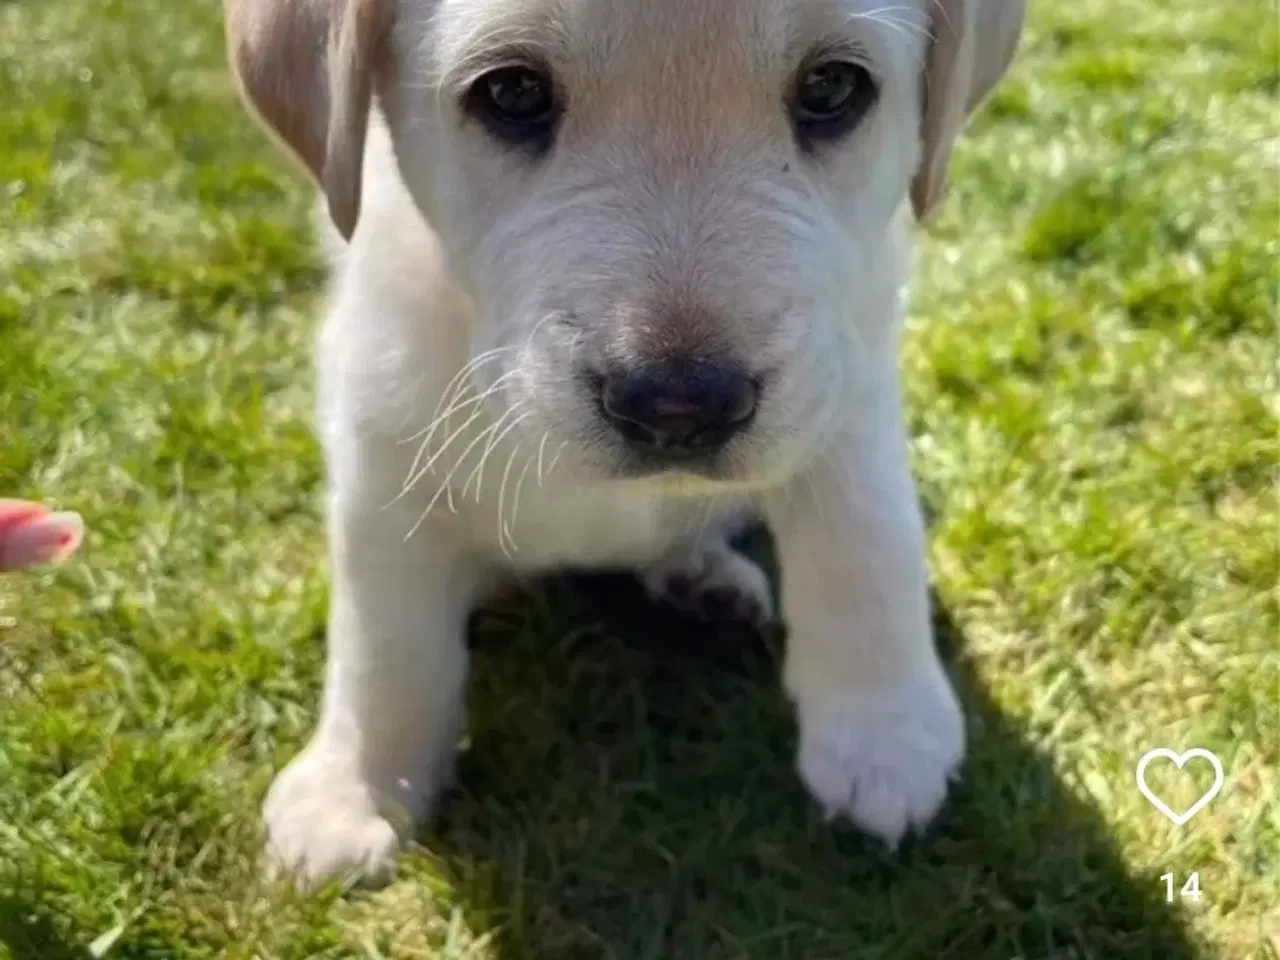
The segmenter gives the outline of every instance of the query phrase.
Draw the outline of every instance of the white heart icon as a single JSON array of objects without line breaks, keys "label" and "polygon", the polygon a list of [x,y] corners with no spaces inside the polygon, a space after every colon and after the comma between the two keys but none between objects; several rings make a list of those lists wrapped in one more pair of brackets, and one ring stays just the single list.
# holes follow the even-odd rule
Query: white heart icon
[{"label": "white heart icon", "polygon": [[[1149,751],[1140,759],[1136,771],[1136,779],[1139,789],[1148,801],[1176,825],[1181,826],[1212,801],[1222,788],[1224,781],[1224,772],[1220,761],[1214,754],[1202,748],[1191,748],[1180,755],[1167,748],[1156,748]],[[1190,807],[1182,813],[1177,813],[1149,788],[1145,780],[1145,771],[1150,762],[1158,758],[1168,759],[1181,771],[1189,760],[1197,758],[1207,760],[1215,771],[1215,780],[1206,792]]]}]

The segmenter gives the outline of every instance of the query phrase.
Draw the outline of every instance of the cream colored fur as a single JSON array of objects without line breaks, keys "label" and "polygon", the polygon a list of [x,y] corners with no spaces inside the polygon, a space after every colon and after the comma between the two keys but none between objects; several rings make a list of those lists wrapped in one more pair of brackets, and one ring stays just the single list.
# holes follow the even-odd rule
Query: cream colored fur
[{"label": "cream colored fur", "polygon": [[[788,649],[784,683],[798,710],[798,775],[822,807],[890,843],[934,817],[965,750],[963,718],[931,638],[922,522],[908,462],[896,353],[913,215],[929,214],[943,192],[948,156],[963,121],[1005,70],[1022,24],[1017,0],[628,0],[226,0],[231,61],[250,107],[325,188],[334,284],[318,349],[320,426],[328,469],[332,596],[324,699],[314,740],[277,778],[264,807],[273,859],[310,885],[353,872],[374,880],[390,876],[398,846],[447,782],[464,712],[466,616],[499,577],[568,565],[634,569],[656,588],[675,570],[764,599],[762,574],[726,545],[727,528],[748,511],[766,516],[779,543]],[[574,365],[600,356],[645,357],[659,340],[666,349],[731,349],[770,373],[755,422],[729,446],[721,472],[623,476],[621,448],[574,386]],[[514,47],[548,62],[567,94],[567,109],[550,154],[534,160],[500,144],[459,114],[461,90]],[[855,52],[880,81],[879,101],[844,142],[816,158],[798,149],[783,106],[793,76],[819,42]]]}]

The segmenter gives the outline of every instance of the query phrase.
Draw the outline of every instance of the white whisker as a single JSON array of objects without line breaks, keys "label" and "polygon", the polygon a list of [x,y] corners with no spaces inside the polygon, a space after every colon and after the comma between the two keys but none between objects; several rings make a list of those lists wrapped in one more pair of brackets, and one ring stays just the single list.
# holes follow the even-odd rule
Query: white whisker
[{"label": "white whisker", "polygon": [[[504,555],[510,558],[512,553],[516,552],[517,548],[510,531],[504,523],[504,514],[505,494],[510,472],[521,446],[518,442],[513,446],[501,478],[498,494],[498,508],[497,512],[499,545]],[[507,550],[506,543],[510,541],[511,551]]]},{"label": "white whisker", "polygon": [[[561,443],[549,466],[548,465],[546,476],[549,476],[554,469],[565,449],[568,442],[567,440]],[[539,484],[541,487],[541,480],[544,478],[540,478]]]},{"label": "white whisker", "polygon": [[543,468],[545,448],[548,439],[548,435],[545,431],[538,446],[537,455],[537,474],[539,485],[541,485],[543,473]]},{"label": "white whisker", "polygon": [[[475,502],[480,503],[482,485],[483,469],[489,457],[497,446],[510,432],[531,415],[528,411],[514,419],[509,425],[492,435],[483,452],[480,460],[465,484],[462,491],[463,498],[473,478],[477,480]],[[500,427],[507,417],[518,410],[519,406],[512,406],[499,420],[497,424]]]},{"label": "white whisker", "polygon": [[[907,37],[931,37],[930,31],[910,18],[917,13],[912,8],[904,6],[887,6],[851,15],[851,19],[868,21],[886,26]],[[895,14],[906,14],[909,16],[899,16]]]},{"label": "white whisker", "polygon": [[[514,528],[519,510],[520,498],[524,482],[530,468],[534,461],[534,454],[531,453],[519,475],[516,485],[513,498],[512,513],[510,521],[510,526]],[[546,436],[544,432],[540,447],[545,444]]]},{"label": "white whisker", "polygon": [[[482,393],[465,402],[452,404],[442,415],[436,417],[426,430],[426,436],[419,446],[402,486],[400,493],[392,502],[393,503],[412,490],[431,468],[438,455],[448,448],[455,438],[484,413],[482,402],[497,391],[510,374],[504,374]],[[432,457],[425,467],[420,467],[423,457],[427,455],[436,430],[456,414],[472,406],[478,407],[460,427],[452,434]]]},{"label": "white whisker", "polygon": [[459,392],[455,401],[451,402],[444,413],[434,418],[423,443],[429,445],[436,429],[454,415],[470,407],[481,404],[490,397],[499,391],[507,381],[517,374],[518,370],[512,370],[500,376],[482,392],[469,399],[464,400],[465,394]]},{"label": "white whisker", "polygon": [[449,436],[441,446],[414,475],[406,479],[401,491],[392,502],[396,502],[411,491],[423,477],[430,473],[435,464],[454,442],[473,423],[483,415],[483,409],[478,409],[468,419]]},{"label": "white whisker", "polygon": [[420,516],[404,537],[407,541],[420,527],[440,499],[450,487],[453,478],[464,462],[468,454],[495,431],[501,421],[498,421],[481,431],[471,442],[457,459]]},{"label": "white whisker", "polygon": [[428,432],[439,417],[446,400],[460,385],[463,380],[485,363],[510,349],[502,347],[486,351],[465,363],[444,387],[431,419],[430,424],[414,434],[399,441],[400,444],[406,444],[418,439]]}]

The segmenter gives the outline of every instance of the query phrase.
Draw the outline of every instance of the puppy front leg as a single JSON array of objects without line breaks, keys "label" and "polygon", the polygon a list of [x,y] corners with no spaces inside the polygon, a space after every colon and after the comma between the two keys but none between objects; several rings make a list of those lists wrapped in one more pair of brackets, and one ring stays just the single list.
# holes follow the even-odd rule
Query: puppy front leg
[{"label": "puppy front leg", "polygon": [[415,518],[405,509],[384,507],[371,499],[353,500],[338,492],[333,497],[330,520],[332,584],[325,691],[320,721],[312,741],[275,780],[264,805],[270,856],[276,868],[288,872],[306,889],[352,874],[372,883],[384,882],[394,873],[394,856],[412,824],[426,814],[439,789],[448,782],[462,721],[467,662],[464,633],[468,614],[480,580],[476,570],[424,528],[406,542],[403,537]]},{"label": "puppy front leg", "polygon": [[934,647],[929,613],[923,523],[907,460],[906,440],[893,393],[859,413],[863,422],[836,452],[810,470],[771,513],[781,562],[783,616],[789,627],[784,683],[797,708],[799,732],[798,771],[806,786],[830,817],[844,816],[893,847],[909,829],[924,827],[938,810],[965,749],[962,713]]}]

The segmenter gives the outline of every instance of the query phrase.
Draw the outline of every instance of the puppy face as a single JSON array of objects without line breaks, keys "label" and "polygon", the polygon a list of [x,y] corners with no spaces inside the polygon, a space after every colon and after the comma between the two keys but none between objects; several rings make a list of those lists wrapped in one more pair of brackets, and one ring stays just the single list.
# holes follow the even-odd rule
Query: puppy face
[{"label": "puppy face", "polygon": [[478,312],[476,353],[499,351],[477,374],[497,408],[529,436],[547,435],[568,463],[594,476],[758,483],[784,476],[811,456],[835,427],[856,386],[862,352],[891,318],[887,232],[919,159],[919,81],[928,18],[910,7],[879,15],[868,0],[598,0],[443,0],[434,6],[402,6],[395,38],[396,81],[385,100],[404,179],[441,239]]},{"label": "puppy face", "polygon": [[839,427],[869,370],[882,370],[900,270],[890,233],[906,196],[920,215],[937,204],[952,143],[964,119],[1008,66],[1022,24],[1022,0],[911,0],[890,8],[865,0],[226,0],[232,64],[249,104],[323,184],[335,223],[349,237],[358,218],[365,121],[376,88],[409,192],[439,236],[456,280],[475,304],[474,373],[505,429],[552,444],[581,477],[693,485],[761,485],[782,479],[816,454]]}]

